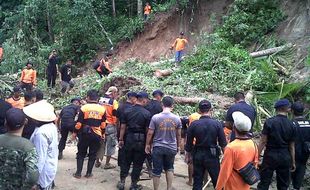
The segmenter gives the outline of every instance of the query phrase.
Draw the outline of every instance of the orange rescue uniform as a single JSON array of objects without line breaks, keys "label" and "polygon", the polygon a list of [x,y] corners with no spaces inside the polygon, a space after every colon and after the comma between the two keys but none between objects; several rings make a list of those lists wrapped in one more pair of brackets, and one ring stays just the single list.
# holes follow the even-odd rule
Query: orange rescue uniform
[{"label": "orange rescue uniform", "polygon": [[185,45],[189,42],[185,39],[183,38],[177,38],[173,44],[172,43],[172,47],[175,47],[176,51],[181,51],[185,49]]},{"label": "orange rescue uniform", "polygon": [[25,105],[25,101],[23,97],[18,98],[20,99],[15,99],[12,97],[8,99],[5,101],[9,103],[13,106],[12,107],[16,108],[23,109]]},{"label": "orange rescue uniform", "polygon": [[86,126],[89,126],[94,133],[102,137],[103,137],[103,130],[105,129],[106,123],[106,111],[104,107],[98,104],[94,103],[89,103],[81,107],[81,111],[79,113],[78,119],[77,123],[75,127],[76,130],[79,130]]},{"label": "orange rescue uniform", "polygon": [[151,12],[151,7],[152,6],[148,5],[144,7],[144,13],[145,15],[149,15]]},{"label": "orange rescue uniform", "polygon": [[227,128],[228,127],[224,127],[224,132],[226,139],[226,140],[228,144],[230,142],[230,138],[232,130]]},{"label": "orange rescue uniform", "polygon": [[116,113],[119,106],[119,105],[117,101],[113,99],[108,97],[103,97],[105,98],[101,98],[99,102],[103,105],[106,111],[106,123],[109,124],[110,124],[115,126],[117,124],[117,120]]},{"label": "orange rescue uniform", "polygon": [[236,139],[227,145],[225,149],[224,156],[221,166],[221,168],[216,186],[216,190],[222,190],[224,187],[224,190],[250,190],[250,185],[246,184],[236,170],[240,170],[243,167],[250,162],[254,162],[257,166],[258,160],[258,152],[257,148],[255,148],[253,140],[244,140]]},{"label": "orange rescue uniform", "polygon": [[109,62],[106,61],[102,59],[100,62],[100,64],[98,68],[96,69],[98,72],[102,72],[101,67],[102,69],[103,64],[104,65],[106,69],[110,72],[112,72],[112,68],[111,70]]},{"label": "orange rescue uniform", "polygon": [[33,69],[29,69],[25,68],[25,70],[24,68],[21,74],[21,78],[20,81],[27,84],[31,84],[35,85],[37,84],[36,75],[36,71]]},{"label": "orange rescue uniform", "polygon": [[0,47],[0,60],[2,60],[3,56],[3,49],[4,48]]}]

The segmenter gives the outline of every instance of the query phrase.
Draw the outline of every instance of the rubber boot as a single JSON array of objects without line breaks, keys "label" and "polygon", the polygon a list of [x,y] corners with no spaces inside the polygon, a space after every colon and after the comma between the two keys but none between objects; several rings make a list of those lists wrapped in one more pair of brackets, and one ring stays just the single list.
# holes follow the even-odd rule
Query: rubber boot
[{"label": "rubber boot", "polygon": [[92,172],[95,161],[94,159],[90,159],[88,160],[87,171],[85,177],[92,177]]},{"label": "rubber boot", "polygon": [[84,159],[77,159],[77,169],[75,175],[74,173],[74,177],[79,178],[81,178],[81,174],[83,167]]}]

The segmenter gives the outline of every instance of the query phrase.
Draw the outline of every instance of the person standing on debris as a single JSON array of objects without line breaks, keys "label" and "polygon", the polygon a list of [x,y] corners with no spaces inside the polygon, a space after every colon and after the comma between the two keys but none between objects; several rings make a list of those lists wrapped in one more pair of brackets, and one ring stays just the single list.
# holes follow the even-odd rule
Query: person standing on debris
[{"label": "person standing on debris", "polygon": [[172,51],[175,47],[176,52],[175,57],[175,61],[176,63],[180,63],[182,60],[182,58],[184,51],[185,48],[188,43],[187,39],[184,38],[184,32],[181,32],[180,35],[175,41],[170,48]]},{"label": "person standing on debris", "polygon": [[27,121],[24,114],[22,110],[15,108],[10,108],[6,113],[6,125],[8,129],[7,133],[3,135],[0,135],[0,170],[1,168],[0,177],[0,189],[4,190],[15,189],[34,189],[37,183],[39,175],[37,164],[38,162],[38,156],[36,150],[34,146],[30,141],[26,139],[21,137],[22,132],[24,126]]},{"label": "person standing on debris", "polygon": [[76,122],[76,116],[78,115],[80,108],[80,104],[81,98],[77,97],[71,100],[71,104],[64,107],[61,111],[59,115],[59,118],[57,122],[57,126],[60,128],[61,138],[58,146],[59,154],[58,158],[60,161],[63,157],[63,150],[65,149],[66,143],[68,136],[69,132],[73,132],[75,128]]},{"label": "person standing on debris", "polygon": [[14,87],[13,90],[13,96],[10,98],[6,100],[6,101],[12,105],[12,107],[22,109],[24,107],[25,101],[23,97],[21,97],[21,93],[22,91],[20,87]]},{"label": "person standing on debris", "polygon": [[164,93],[160,90],[155,90],[152,94],[152,95],[154,99],[150,100],[146,106],[145,108],[151,113],[151,116],[155,116],[154,115],[162,112],[163,111],[161,101],[164,95]]},{"label": "person standing on debris", "polygon": [[59,58],[57,54],[57,51],[54,49],[50,55],[48,60],[47,75],[47,86],[53,88],[54,88],[56,84],[56,80],[58,71]]},{"label": "person standing on debris", "polygon": [[105,134],[105,138],[101,143],[101,147],[100,147],[96,157],[96,167],[100,167],[100,166],[106,151],[106,162],[104,166],[104,169],[112,169],[116,167],[116,166],[111,164],[110,161],[112,156],[115,152],[115,150],[117,143],[117,119],[116,114],[117,116],[117,110],[119,106],[118,101],[116,100],[118,96],[118,89],[114,86],[109,87],[109,88],[105,94],[105,97],[101,98],[100,97],[99,104],[103,106],[105,106],[104,107],[106,111],[106,121]]},{"label": "person standing on debris", "polygon": [[33,66],[31,62],[29,60],[26,65],[26,66],[25,70],[24,68],[21,74],[20,85],[20,86],[22,89],[26,89],[26,91],[31,91],[33,88],[37,83],[36,77],[37,73],[36,70],[34,70],[32,66]]},{"label": "person standing on debris", "polygon": [[290,110],[290,102],[286,99],[281,99],[275,103],[274,109],[275,107],[277,115],[273,117],[266,120],[262,132],[262,136],[260,140],[259,149],[259,156],[265,147],[266,147],[262,164],[260,170],[261,180],[257,186],[258,190],[268,190],[271,183],[274,171],[276,171],[277,179],[277,189],[288,189],[290,181],[290,169],[294,172],[296,168],[295,161],[295,142],[296,130],[293,122],[288,119],[288,114]]},{"label": "person standing on debris", "polygon": [[152,10],[151,6],[150,6],[149,2],[146,2],[144,9],[144,19],[145,21],[148,20],[150,14]]},{"label": "person standing on debris", "polygon": [[95,162],[96,158],[96,154],[100,147],[100,143],[101,139],[104,139],[104,131],[106,124],[106,111],[104,107],[98,104],[99,96],[96,90],[90,90],[87,94],[87,104],[83,105],[80,110],[78,117],[77,123],[75,127],[75,131],[73,134],[73,138],[75,138],[77,133],[80,132],[79,137],[77,157],[77,169],[73,176],[78,179],[82,178],[81,177],[81,173],[83,168],[84,159],[87,154],[88,149],[88,160],[87,171],[85,177],[89,178],[93,176],[92,172]]},{"label": "person standing on debris", "polygon": [[182,126],[180,118],[176,115],[172,113],[174,102],[172,97],[167,96],[162,99],[163,108],[163,112],[160,113],[153,116],[150,123],[148,132],[147,137],[145,150],[146,154],[151,154],[151,144],[153,145],[152,149],[153,169],[153,180],[154,190],[159,190],[160,178],[163,169],[165,170],[166,174],[167,190],[171,190],[172,186],[174,166],[174,160],[177,153],[180,142],[181,136],[181,130]]},{"label": "person standing on debris", "polygon": [[106,55],[108,56],[104,56],[100,61],[95,62],[94,66],[93,67],[97,72],[99,74],[100,78],[103,78],[103,76],[107,76],[111,73],[113,72],[111,68],[110,67],[110,62],[109,64],[110,56],[112,55]]},{"label": "person standing on debris", "polygon": [[310,153],[310,121],[308,120],[303,116],[304,112],[304,106],[301,102],[297,102],[293,104],[291,108],[294,116],[293,121],[296,128],[296,134],[295,151],[296,167],[296,171],[292,173],[292,181],[293,187],[295,190],[299,190],[302,186],[302,184],[307,167],[307,163]]},{"label": "person standing on debris", "polygon": [[[193,190],[201,190],[203,185],[203,181],[205,172],[208,171],[212,180],[213,186],[215,187],[217,182],[218,176],[220,170],[220,166],[219,157],[221,153],[218,144],[219,144],[223,151],[226,145],[226,141],[222,126],[220,122],[216,120],[211,118],[212,114],[212,106],[210,102],[206,100],[202,100],[199,104],[199,111],[201,115],[200,119],[193,122],[188,129],[187,140],[185,149],[186,151],[186,161],[189,163],[193,163],[194,167],[194,179]],[[195,144],[194,143],[194,138],[196,139]]]},{"label": "person standing on debris", "polygon": [[58,162],[58,133],[57,128],[54,123],[57,118],[55,114],[54,107],[46,101],[40,101],[23,108],[24,113],[30,118],[31,118],[39,123],[32,135],[30,141],[35,145],[37,153],[38,153],[39,159],[37,164],[39,169],[39,173],[38,188],[45,190],[51,189],[54,180],[56,175]]},{"label": "person standing on debris", "polygon": [[61,76],[61,93],[65,94],[67,92],[68,88],[69,90],[73,88],[74,87],[74,83],[71,76],[72,70],[72,65],[73,61],[70,59],[68,59],[66,64],[61,67],[61,72],[60,70]]},{"label": "person standing on debris", "polygon": [[248,116],[245,115],[241,112],[236,111],[232,115],[234,120],[236,139],[231,143],[226,146],[222,163],[221,168],[216,186],[216,190],[223,190],[221,189],[230,190],[250,190],[250,186],[245,182],[241,176],[238,171],[242,169],[252,162],[256,167],[258,163],[258,149],[256,143],[249,137],[247,135],[250,130],[252,125],[251,121]]},{"label": "person standing on debris", "polygon": [[254,107],[250,105],[245,102],[245,97],[244,93],[240,92],[238,92],[234,95],[235,103],[235,104],[230,107],[227,112],[226,119],[224,120],[226,120],[224,124],[225,128],[232,130],[230,137],[230,141],[231,143],[234,139],[235,133],[233,129],[234,121],[232,115],[234,112],[239,111],[241,112],[250,118],[252,123],[252,127],[249,133],[249,136],[251,136],[252,131],[255,121],[257,113]]},{"label": "person standing on debris", "polygon": [[[137,100],[137,93],[133,92],[128,92],[127,95],[127,99],[125,103],[121,104],[117,110],[117,117],[119,121],[123,120],[120,118],[124,117],[124,113],[129,109],[136,104]],[[120,166],[124,165],[125,157],[126,157],[124,149],[119,149],[118,154],[118,166]],[[118,127],[118,132],[117,136],[119,140],[120,132],[120,127]]]},{"label": "person standing on debris", "polygon": [[125,180],[128,175],[131,164],[133,164],[133,167],[131,175],[131,183],[130,190],[139,190],[143,188],[137,184],[139,179],[143,164],[146,157],[145,151],[146,133],[151,119],[151,115],[149,111],[144,108],[148,101],[148,94],[145,92],[139,92],[137,96],[138,97],[137,104],[126,110],[121,120],[121,128],[119,140],[119,147],[124,150],[126,155],[125,160],[121,168],[120,177],[120,181],[116,187],[120,190],[124,190],[125,186]]}]

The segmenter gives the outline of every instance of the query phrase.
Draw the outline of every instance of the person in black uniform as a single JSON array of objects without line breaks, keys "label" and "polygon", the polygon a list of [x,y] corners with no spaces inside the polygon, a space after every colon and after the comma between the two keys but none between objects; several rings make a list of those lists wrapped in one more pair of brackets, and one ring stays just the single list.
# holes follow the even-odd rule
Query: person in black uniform
[{"label": "person in black uniform", "polygon": [[[219,144],[223,151],[226,145],[226,139],[224,133],[223,128],[220,122],[216,120],[211,118],[212,112],[212,106],[210,102],[206,100],[202,100],[199,104],[199,108],[201,115],[200,119],[193,122],[190,126],[187,131],[187,140],[185,148],[186,152],[186,159],[188,163],[193,162],[194,168],[194,179],[193,190],[201,190],[203,185],[203,181],[205,172],[208,171],[213,183],[214,189],[216,185],[220,169],[220,164],[219,157],[221,152],[217,144]],[[194,146],[194,137],[197,140]]]},{"label": "person in black uniform", "polygon": [[61,93],[66,93],[69,87],[69,90],[73,88],[74,87],[74,83],[71,76],[72,70],[72,68],[73,60],[69,59],[66,64],[61,67],[61,84],[62,88],[61,89]]},{"label": "person in black uniform", "polygon": [[57,55],[57,51],[55,50],[53,50],[49,57],[48,61],[47,74],[47,86],[50,87],[54,88],[55,87],[58,70],[59,58]]},{"label": "person in black uniform", "polygon": [[147,104],[148,98],[148,94],[144,92],[139,92],[137,96],[138,97],[137,104],[126,110],[124,114],[121,118],[121,128],[119,140],[119,147],[124,150],[126,155],[125,160],[121,168],[120,177],[120,181],[117,186],[119,190],[123,190],[125,185],[125,180],[128,175],[129,170],[132,163],[133,163],[133,167],[131,175],[131,183],[130,190],[139,190],[143,188],[139,185],[137,183],[139,179],[143,164],[146,157],[144,150],[146,141],[146,134],[151,118],[151,113],[143,107]]},{"label": "person in black uniform", "polygon": [[[128,92],[127,94],[127,98],[126,102],[122,103],[117,110],[117,117],[120,122],[121,120],[121,116],[122,118],[124,114],[126,110],[127,110],[136,104],[137,100],[137,93],[133,92]],[[125,153],[124,149],[119,149],[118,152],[118,166],[121,166],[124,161],[125,157]],[[120,127],[118,127],[117,132],[117,136],[119,140],[120,132]]]},{"label": "person in black uniform", "polygon": [[155,116],[154,115],[162,112],[163,111],[161,102],[162,98],[164,95],[164,93],[160,90],[155,90],[152,94],[152,95],[154,99],[150,100],[146,106],[145,107],[151,114],[151,116]]},{"label": "person in black uniform", "polygon": [[297,102],[293,104],[291,108],[294,116],[293,121],[295,125],[296,129],[295,153],[296,166],[296,170],[292,174],[292,180],[293,188],[297,190],[299,190],[302,186],[302,184],[305,173],[307,167],[307,163],[310,153],[310,121],[303,116],[304,112],[304,107],[302,103],[301,102]]},{"label": "person in black uniform", "polygon": [[293,172],[296,168],[295,163],[295,147],[294,143],[296,132],[293,122],[289,120],[287,116],[290,110],[290,102],[286,99],[281,99],[275,103],[274,109],[276,109],[277,115],[273,117],[266,120],[262,131],[262,135],[258,149],[260,155],[264,148],[266,147],[264,154],[263,161],[260,170],[261,180],[256,188],[259,190],[268,190],[272,180],[273,172],[276,171],[277,183],[277,189],[281,190],[285,190],[289,188],[290,168]]},{"label": "person in black uniform", "polygon": [[13,107],[12,106],[12,105],[4,100],[2,99],[0,99],[0,134],[5,134],[7,131],[7,129],[4,124],[5,124],[5,119],[7,110],[8,110]]},{"label": "person in black uniform", "polygon": [[57,121],[57,126],[60,127],[61,137],[58,147],[59,151],[58,159],[61,160],[63,157],[63,150],[65,149],[66,143],[68,136],[69,132],[73,132],[75,128],[76,122],[76,120],[75,119],[78,114],[80,107],[80,102],[81,100],[78,96],[77,98],[73,98],[71,101],[71,104],[66,106],[62,109],[60,113],[58,123]]}]

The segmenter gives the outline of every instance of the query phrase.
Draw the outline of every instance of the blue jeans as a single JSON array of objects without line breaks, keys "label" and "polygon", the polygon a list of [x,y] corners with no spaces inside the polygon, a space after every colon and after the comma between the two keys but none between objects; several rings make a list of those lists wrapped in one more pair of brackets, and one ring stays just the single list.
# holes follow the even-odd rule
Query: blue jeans
[{"label": "blue jeans", "polygon": [[174,169],[174,163],[175,155],[178,153],[176,152],[178,151],[163,147],[154,147],[153,150],[152,154],[153,166],[153,175],[159,177],[160,177],[163,169],[166,171],[173,171]]},{"label": "blue jeans", "polygon": [[176,51],[175,58],[175,62],[179,63],[180,62],[181,62],[183,54],[183,50],[179,51]]}]

